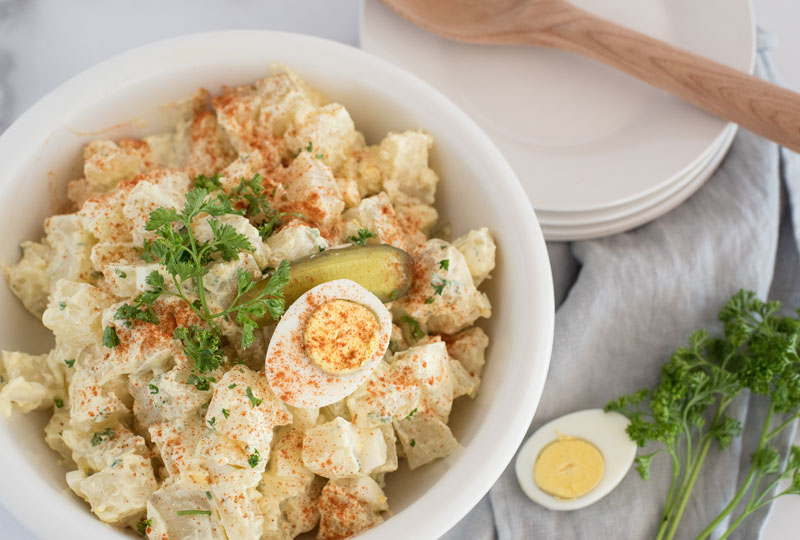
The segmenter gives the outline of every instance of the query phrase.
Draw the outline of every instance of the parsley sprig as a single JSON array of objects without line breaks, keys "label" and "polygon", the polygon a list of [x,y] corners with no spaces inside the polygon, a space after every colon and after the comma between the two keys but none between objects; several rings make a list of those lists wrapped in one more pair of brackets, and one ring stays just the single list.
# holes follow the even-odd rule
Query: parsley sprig
[{"label": "parsley sprig", "polygon": [[[201,391],[207,391],[214,379],[203,374],[217,370],[223,361],[222,334],[218,322],[222,317],[229,321],[233,316],[242,329],[241,346],[248,348],[255,339],[256,320],[268,313],[275,321],[282,315],[285,307],[283,291],[289,277],[289,262],[282,261],[266,285],[257,294],[244,297],[256,284],[251,274],[241,269],[237,270],[237,294],[228,307],[213,310],[208,301],[204,281],[210,264],[218,260],[235,261],[241,253],[255,251],[250,240],[230,225],[220,221],[219,217],[230,214],[246,216],[251,219],[259,219],[267,215],[274,217],[264,192],[262,178],[257,175],[248,180],[244,179],[228,196],[221,188],[218,177],[197,177],[195,187],[186,194],[186,201],[182,209],[160,207],[151,212],[145,229],[155,233],[155,238],[144,242],[141,254],[146,261],[161,263],[172,282],[169,286],[161,272],[153,270],[146,278],[147,289],[134,299],[133,305],[123,304],[114,315],[129,327],[137,320],[157,324],[158,320],[152,306],[162,295],[181,298],[205,324],[176,328],[173,337],[182,343],[185,354],[194,361],[194,372],[187,381]],[[211,234],[211,239],[200,241],[192,231],[197,219],[208,215],[207,221]]]},{"label": "parsley sprig", "polygon": [[[610,402],[605,409],[623,413],[631,422],[626,431],[640,448],[652,442],[663,446],[653,453],[636,457],[637,469],[643,479],[647,480],[652,462],[658,453],[667,453],[672,464],[672,477],[656,540],[673,539],[713,441],[723,451],[743,431],[739,421],[725,414],[726,408],[744,388],[769,399],[769,406],[756,449],[751,456],[751,466],[747,476],[730,502],[696,538],[705,539],[739,507],[742,513],[731,519],[729,527],[720,538],[727,538],[748,515],[783,495],[800,493],[800,447],[793,446],[784,461],[771,441],[800,417],[800,319],[778,315],[780,303],[760,301],[751,291],[740,291],[720,310],[719,317],[724,325],[724,337],[713,338],[704,330],[693,333],[686,348],[679,348],[662,368],[660,384],[653,390],[644,389]],[[790,480],[789,488],[774,494],[779,483],[786,479]]]},{"label": "parsley sprig", "polygon": [[[159,296],[166,295],[177,296],[185,301],[201,319],[209,325],[215,335],[221,334],[215,320],[227,316],[236,311],[238,323],[243,324],[242,314],[269,314],[275,319],[279,318],[284,309],[283,288],[288,280],[289,261],[282,261],[267,285],[260,293],[243,304],[238,306],[238,300],[255,285],[252,275],[240,269],[237,274],[237,294],[230,306],[214,313],[208,305],[203,279],[208,270],[207,266],[218,257],[225,261],[235,260],[241,252],[253,252],[253,247],[247,237],[239,233],[230,225],[221,223],[216,217],[237,212],[222,192],[216,198],[210,197],[204,188],[196,188],[187,193],[185,207],[179,212],[174,209],[158,208],[152,212],[146,226],[147,230],[156,232],[156,239],[145,242],[142,254],[145,259],[162,263],[173,280],[175,292],[168,289],[161,274],[154,270],[145,281],[151,288],[136,299],[134,307],[142,313],[143,306],[150,306]],[[208,222],[213,238],[205,242],[199,242],[191,231],[192,223],[201,213],[210,215]],[[251,333],[246,330],[242,345],[246,347],[252,342]],[[131,309],[125,308],[121,314],[130,314],[138,319],[148,315],[135,315]],[[197,301],[192,298],[193,294],[197,295]]]}]

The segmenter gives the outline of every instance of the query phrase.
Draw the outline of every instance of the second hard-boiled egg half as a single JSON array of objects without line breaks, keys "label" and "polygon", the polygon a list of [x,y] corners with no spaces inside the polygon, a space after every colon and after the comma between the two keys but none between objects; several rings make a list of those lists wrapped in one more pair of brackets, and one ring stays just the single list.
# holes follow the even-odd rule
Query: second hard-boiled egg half
[{"label": "second hard-boiled egg half", "polygon": [[290,405],[305,408],[326,406],[344,398],[363,384],[382,359],[388,347],[392,330],[392,317],[379,298],[355,282],[347,279],[338,279],[321,284],[302,294],[285,312],[276,328],[269,345],[265,365],[265,371],[270,385],[278,398]]},{"label": "second hard-boiled egg half", "polygon": [[623,415],[613,412],[607,413],[600,409],[590,409],[565,415],[548,423],[535,432],[523,445],[516,460],[515,469],[521,487],[527,496],[537,503],[551,510],[575,510],[590,505],[606,495],[617,486],[627,473],[635,457],[637,447],[625,432],[629,422]]}]

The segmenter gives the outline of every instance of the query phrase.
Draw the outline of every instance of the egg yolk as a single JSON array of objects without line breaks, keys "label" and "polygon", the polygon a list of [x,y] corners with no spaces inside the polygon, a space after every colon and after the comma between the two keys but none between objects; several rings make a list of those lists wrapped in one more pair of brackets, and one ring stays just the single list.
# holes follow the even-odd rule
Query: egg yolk
[{"label": "egg yolk", "polygon": [[583,496],[595,488],[603,476],[605,464],[603,455],[597,447],[589,442],[580,438],[561,436],[556,440],[544,447],[539,454],[534,465],[534,481],[541,490],[561,500],[570,500]]},{"label": "egg yolk", "polygon": [[306,353],[314,364],[326,373],[339,375],[356,371],[375,355],[380,346],[380,324],[374,313],[364,305],[348,300],[337,299],[322,304],[311,314],[305,325],[304,342]]}]

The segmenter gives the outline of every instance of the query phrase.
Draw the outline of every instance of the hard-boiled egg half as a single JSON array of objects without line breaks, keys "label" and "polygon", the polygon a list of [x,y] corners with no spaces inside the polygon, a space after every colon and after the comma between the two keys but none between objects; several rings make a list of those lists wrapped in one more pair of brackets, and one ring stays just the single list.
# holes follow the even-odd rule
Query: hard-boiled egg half
[{"label": "hard-boiled egg half", "polygon": [[615,488],[625,476],[635,457],[637,446],[629,437],[625,430],[629,422],[623,415],[613,412],[607,413],[600,409],[590,409],[569,414],[551,421],[535,432],[523,445],[518,455],[515,466],[517,476],[524,493],[535,502],[551,510],[576,510],[587,506],[599,500]]},{"label": "hard-boiled egg half", "polygon": [[265,370],[270,386],[278,398],[290,405],[303,408],[322,407],[339,401],[357,389],[377,367],[388,347],[392,329],[391,315],[379,298],[357,283],[347,279],[339,279],[320,284],[301,295],[284,313],[275,330],[267,351]]}]

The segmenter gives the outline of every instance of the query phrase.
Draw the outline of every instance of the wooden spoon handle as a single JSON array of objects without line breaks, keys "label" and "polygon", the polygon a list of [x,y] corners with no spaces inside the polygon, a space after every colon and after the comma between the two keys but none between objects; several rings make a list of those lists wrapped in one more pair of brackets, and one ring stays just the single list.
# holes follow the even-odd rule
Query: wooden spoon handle
[{"label": "wooden spoon handle", "polygon": [[535,18],[535,13],[531,13],[530,25],[536,29],[529,35],[531,43],[569,51],[601,61],[625,72],[649,84],[660,88],[718,116],[734,122],[760,135],[800,153],[800,95],[755,77],[598,17],[565,2],[558,2],[546,17]]}]

